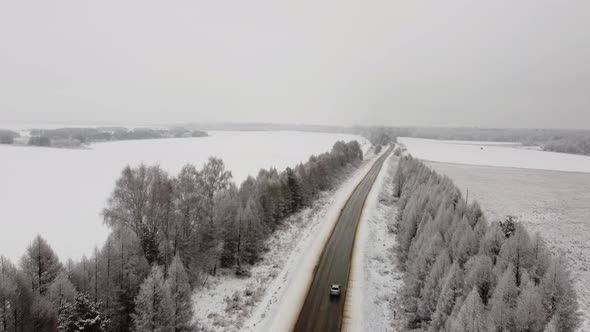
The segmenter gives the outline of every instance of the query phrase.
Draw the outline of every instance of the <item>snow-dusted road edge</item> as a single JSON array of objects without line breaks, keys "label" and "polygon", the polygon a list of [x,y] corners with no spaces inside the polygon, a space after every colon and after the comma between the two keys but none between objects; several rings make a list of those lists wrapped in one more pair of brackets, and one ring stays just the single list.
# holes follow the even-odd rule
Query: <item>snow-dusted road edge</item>
[{"label": "snow-dusted road edge", "polygon": [[367,199],[357,231],[347,292],[342,331],[392,331],[395,318],[393,306],[397,292],[402,284],[402,275],[397,269],[394,251],[396,237],[387,229],[390,223],[395,216],[397,207],[393,200],[393,179],[397,166],[397,158],[391,155],[385,162],[381,171]]},{"label": "snow-dusted road edge", "polygon": [[344,183],[333,196],[331,201],[324,207],[325,212],[320,222],[312,226],[306,237],[302,238],[297,247],[292,253],[280,274],[269,286],[262,302],[252,316],[250,326],[246,325],[247,329],[259,331],[290,331],[295,324],[313,278],[314,270],[319,261],[323,249],[328,240],[342,210],[348,199],[358,184],[369,171],[380,155],[375,156],[358,170]]}]

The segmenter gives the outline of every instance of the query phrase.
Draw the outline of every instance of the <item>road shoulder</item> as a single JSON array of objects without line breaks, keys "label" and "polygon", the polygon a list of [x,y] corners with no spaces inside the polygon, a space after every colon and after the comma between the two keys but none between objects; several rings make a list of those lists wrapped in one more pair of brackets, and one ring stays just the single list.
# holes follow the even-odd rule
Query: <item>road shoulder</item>
[{"label": "road shoulder", "polygon": [[391,155],[387,159],[370,192],[363,211],[356,235],[346,299],[342,327],[342,331],[392,331],[395,317],[393,304],[397,293],[402,283],[402,274],[398,271],[394,250],[396,243],[396,236],[388,230],[388,226],[396,215],[397,207],[393,197],[393,177],[397,168],[397,157]]}]

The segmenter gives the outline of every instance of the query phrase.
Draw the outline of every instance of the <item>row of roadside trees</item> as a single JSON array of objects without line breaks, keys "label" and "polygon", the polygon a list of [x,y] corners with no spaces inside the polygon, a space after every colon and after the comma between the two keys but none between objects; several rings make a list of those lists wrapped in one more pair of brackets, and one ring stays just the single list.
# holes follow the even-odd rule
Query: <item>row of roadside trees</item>
[{"label": "row of roadside trees", "polygon": [[425,331],[564,331],[575,331],[579,323],[578,304],[566,260],[552,255],[541,235],[530,235],[524,227],[511,218],[489,224],[477,202],[466,202],[458,189],[449,178],[437,174],[421,162],[408,156],[401,159],[395,179],[395,195],[399,197],[399,210],[395,224],[399,244],[398,256],[404,271],[404,285],[401,292],[404,321],[407,328]]}]

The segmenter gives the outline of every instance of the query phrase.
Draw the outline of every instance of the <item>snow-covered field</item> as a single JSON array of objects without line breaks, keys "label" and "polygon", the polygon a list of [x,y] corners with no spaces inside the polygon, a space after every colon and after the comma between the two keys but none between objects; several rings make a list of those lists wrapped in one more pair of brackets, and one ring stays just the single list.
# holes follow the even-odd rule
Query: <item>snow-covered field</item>
[{"label": "snow-covered field", "polygon": [[586,156],[542,151],[522,146],[516,143],[492,142],[449,141],[402,137],[397,140],[403,144],[412,155],[423,160],[461,164],[494,166],[563,171],[572,172],[583,172],[590,173],[590,156]]},{"label": "snow-covered field", "polygon": [[396,237],[388,228],[392,223],[397,213],[397,205],[393,196],[393,178],[397,169],[398,157],[390,156],[387,160],[368,197],[357,232],[352,262],[352,266],[347,295],[343,331],[392,331],[395,326],[395,314],[398,292],[402,285],[402,273],[398,270],[395,252],[396,242]]},{"label": "snow-covered field", "polygon": [[328,151],[337,140],[358,140],[366,151],[370,145],[364,138],[354,135],[280,131],[275,132],[210,132],[210,137],[111,142],[94,144],[87,149],[63,149],[20,146],[0,146],[0,219],[3,229],[0,233],[0,253],[17,262],[34,236],[39,234],[46,238],[62,259],[70,257],[75,259],[89,253],[107,237],[108,230],[103,224],[100,214],[125,164],[136,165],[142,162],[150,164],[158,164],[174,176],[186,162],[201,166],[210,155],[222,158],[238,183],[251,174],[255,176],[260,168],[274,167],[281,169],[306,160],[312,155]]},{"label": "snow-covered field", "polygon": [[582,312],[584,316],[584,324],[581,331],[590,331],[590,173],[590,157],[521,149],[513,147],[485,147],[481,150],[479,144],[465,144],[461,145],[440,141],[402,138],[401,140],[413,156],[426,160],[436,161],[427,163],[437,171],[450,177],[464,193],[469,189],[469,199],[478,200],[490,221],[499,220],[508,215],[516,216],[530,231],[542,233],[554,253],[562,252],[569,259]]},{"label": "snow-covered field", "polygon": [[313,208],[304,210],[285,221],[282,226],[273,236],[266,245],[270,250],[263,256],[263,260],[251,269],[252,277],[245,279],[238,279],[229,271],[223,271],[221,275],[208,280],[206,287],[197,290],[194,295],[195,311],[195,318],[203,331],[288,331],[295,322],[299,309],[302,305],[323,247],[327,241],[342,209],[351,194],[377,158],[371,154],[359,169],[352,173],[335,191],[323,194],[322,198],[314,204]]}]

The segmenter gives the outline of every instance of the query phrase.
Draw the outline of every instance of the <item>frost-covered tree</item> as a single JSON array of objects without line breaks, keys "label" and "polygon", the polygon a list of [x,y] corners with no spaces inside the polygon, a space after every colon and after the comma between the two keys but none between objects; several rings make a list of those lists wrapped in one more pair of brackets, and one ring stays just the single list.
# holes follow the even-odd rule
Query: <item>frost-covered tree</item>
[{"label": "frost-covered tree", "polygon": [[250,264],[253,264],[258,261],[262,246],[262,241],[265,235],[262,223],[261,207],[255,200],[249,199],[244,208],[240,212],[238,216],[241,226],[240,239],[238,242],[238,250],[237,254],[239,259],[238,263],[242,262]]},{"label": "frost-covered tree", "polygon": [[220,257],[220,263],[222,267],[233,267],[238,264],[238,248],[241,244],[241,238],[243,230],[243,218],[240,218],[239,211],[240,199],[238,195],[238,192],[235,186],[231,186],[229,189],[218,195],[218,207],[215,213],[215,217],[218,221],[221,227],[221,236],[223,240],[223,248]]},{"label": "frost-covered tree", "polygon": [[16,284],[16,290],[11,302],[11,309],[13,310],[14,326],[14,330],[19,331],[26,331],[34,329],[33,322],[33,314],[32,310],[34,297],[32,286],[32,282],[28,275],[18,269],[14,275],[14,280]]},{"label": "frost-covered tree", "polygon": [[515,329],[515,318],[514,316],[517,305],[518,291],[512,265],[509,265],[502,275],[494,291],[490,302],[491,308],[491,316],[495,324],[499,330],[505,330],[510,331]]},{"label": "frost-covered tree", "polygon": [[505,268],[509,263],[514,267],[514,274],[517,286],[519,287],[521,283],[521,278],[523,271],[529,271],[532,267],[534,262],[533,249],[529,235],[522,225],[516,224],[516,229],[513,235],[509,237],[507,241],[503,245],[500,252],[500,258],[501,267]]},{"label": "frost-covered tree", "polygon": [[54,308],[58,308],[67,303],[71,303],[74,299],[76,295],[76,291],[72,283],[70,282],[66,272],[62,271],[55,279],[49,287],[48,294],[49,299],[52,304]]},{"label": "frost-covered tree", "polygon": [[[437,256],[443,247],[443,242],[439,233],[430,230],[421,233],[420,239],[413,243],[408,260],[410,264],[407,269],[407,273],[404,280],[404,286],[401,292],[405,295],[403,304],[409,321],[409,326],[420,326],[423,320],[428,320],[428,317],[420,317],[419,304],[421,297],[421,292],[424,286],[424,283],[429,274],[431,267],[435,262]],[[421,240],[426,238],[429,240]]]},{"label": "frost-covered tree", "polygon": [[529,272],[532,279],[536,286],[539,285],[546,272],[549,268],[552,259],[551,254],[547,248],[546,244],[542,237],[538,234],[535,234],[532,238],[531,242],[532,246],[532,256],[533,264]]},{"label": "frost-covered tree", "polygon": [[131,229],[140,240],[144,254],[150,264],[161,260],[159,245],[160,238],[169,224],[172,213],[172,202],[173,184],[166,173],[158,166],[147,167],[143,164],[136,168],[126,167],[117,181],[115,188],[108,201],[108,205],[103,211],[105,223],[112,227],[125,227]]},{"label": "frost-covered tree", "polygon": [[300,181],[292,169],[288,167],[285,172],[286,182],[289,192],[289,213],[293,213],[297,211],[302,207],[303,203],[303,199],[301,189]]},{"label": "frost-covered tree", "polygon": [[208,221],[205,203],[205,193],[201,173],[192,165],[185,165],[180,172],[174,181],[175,185],[174,199],[173,200],[175,216],[174,221],[172,251],[175,255],[179,255],[183,262],[183,265],[188,269],[191,280],[196,281],[201,267],[202,267],[199,246],[201,236],[204,223]]},{"label": "frost-covered tree", "polygon": [[295,174],[295,178],[299,181],[300,188],[299,192],[301,197],[301,207],[308,206],[311,204],[316,194],[317,185],[314,184],[308,174],[307,168],[304,164],[300,163],[294,170]]},{"label": "frost-covered tree", "polygon": [[203,168],[201,172],[202,179],[202,183],[206,200],[205,201],[206,210],[207,210],[210,222],[213,223],[213,216],[214,198],[215,194],[227,188],[230,184],[232,177],[231,171],[225,171],[225,165],[221,159],[210,157],[208,161]]},{"label": "frost-covered tree", "polygon": [[188,276],[182,264],[182,261],[177,255],[173,260],[170,266],[168,279],[172,301],[173,312],[172,323],[175,332],[192,331],[193,325],[192,326],[193,310],[191,296],[192,293]]},{"label": "frost-covered tree", "polygon": [[57,311],[52,304],[45,296],[41,296],[36,294],[33,299],[30,309],[31,314],[30,317],[30,322],[32,327],[34,331],[45,332],[53,332],[57,330]]},{"label": "frost-covered tree", "polygon": [[199,246],[201,251],[208,257],[214,257],[213,263],[206,262],[204,269],[214,274],[216,272],[217,262],[221,253],[221,247],[219,241],[219,229],[214,220],[215,195],[221,191],[227,189],[230,184],[232,176],[231,172],[225,170],[223,161],[212,156],[205,165],[200,173],[201,173],[204,192],[204,203],[208,221],[203,224],[201,242]]},{"label": "frost-covered tree", "polygon": [[558,325],[557,316],[553,316],[545,328],[543,332],[559,332]]},{"label": "frost-covered tree", "polygon": [[17,330],[17,323],[14,309],[15,309],[18,286],[15,279],[16,275],[16,267],[5,257],[0,255],[0,331],[12,331]]},{"label": "frost-covered tree", "polygon": [[493,264],[490,258],[484,255],[473,256],[467,263],[466,268],[465,285],[467,290],[475,288],[478,292],[484,305],[487,305],[489,299],[492,295],[492,290],[495,283],[495,276],[493,272]]},{"label": "frost-covered tree", "polygon": [[437,303],[439,299],[443,284],[445,275],[446,275],[451,265],[451,262],[447,251],[444,249],[439,252],[435,262],[426,280],[418,301],[418,314],[421,320],[427,323],[431,320],[432,315],[436,308]]},{"label": "frost-covered tree", "polygon": [[451,257],[462,265],[466,263],[469,258],[477,253],[479,246],[478,238],[471,227],[467,218],[464,216],[456,227],[451,239],[450,250]]},{"label": "frost-covered tree", "polygon": [[540,288],[533,285],[533,282],[527,281],[526,285],[523,285],[521,292],[517,300],[517,307],[515,317],[515,324],[518,331],[529,332],[542,332],[544,329],[546,321],[546,313],[542,304],[542,298],[540,294]]},{"label": "frost-covered tree", "polygon": [[59,315],[58,322],[59,331],[68,332],[78,332],[82,331],[87,332],[106,332],[109,325],[109,321],[99,310],[99,304],[92,302],[87,294],[78,294],[72,303],[64,303],[59,309]]},{"label": "frost-covered tree", "polygon": [[37,236],[32,243],[27,249],[25,254],[21,260],[21,266],[24,272],[28,275],[32,282],[32,288],[37,294],[44,295],[47,291],[49,286],[57,276],[62,269],[62,266],[57,256],[53,250],[45,240],[41,236]]},{"label": "frost-covered tree", "polygon": [[149,273],[150,268],[146,259],[139,239],[131,229],[119,226],[114,229],[107,239],[102,249],[96,252],[97,257],[83,258],[80,262],[72,263],[69,269],[70,281],[80,293],[87,293],[94,302],[96,290],[96,300],[101,303],[99,309],[110,321],[109,330],[116,331],[125,331],[130,330],[132,325],[131,316],[135,309],[134,301],[142,282]]},{"label": "frost-covered tree", "polygon": [[134,330],[140,332],[165,332],[174,330],[173,322],[174,314],[173,302],[168,283],[164,280],[163,272],[160,267],[154,266],[149,275],[142,284],[139,292],[135,301],[135,313],[133,316]]},{"label": "frost-covered tree", "polygon": [[455,306],[464,296],[463,289],[464,272],[458,265],[457,263],[453,263],[445,278],[436,309],[432,316],[431,331],[440,331],[446,324],[449,317],[452,313]]},{"label": "frost-covered tree", "polygon": [[494,222],[487,229],[480,243],[479,254],[485,255],[491,258],[493,264],[495,265],[502,246],[506,238],[498,222]]},{"label": "frost-covered tree", "polygon": [[493,332],[494,330],[493,326],[490,322],[481,300],[478,290],[474,288],[468,295],[456,317],[453,317],[451,323],[452,331],[457,332]]},{"label": "frost-covered tree", "polygon": [[577,296],[573,287],[573,283],[571,279],[569,270],[565,263],[565,257],[558,257],[552,261],[550,266],[543,279],[540,286],[542,289],[542,302],[549,317],[552,317],[555,321],[559,331],[575,331],[580,323],[578,308]]}]

